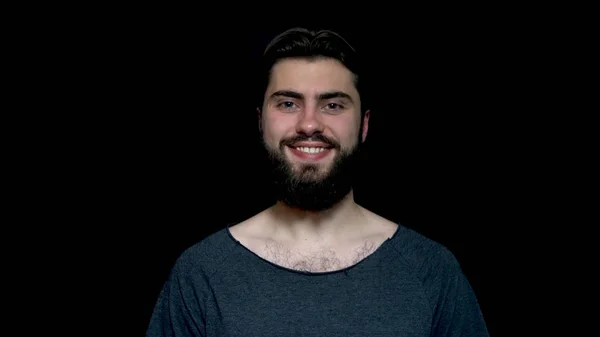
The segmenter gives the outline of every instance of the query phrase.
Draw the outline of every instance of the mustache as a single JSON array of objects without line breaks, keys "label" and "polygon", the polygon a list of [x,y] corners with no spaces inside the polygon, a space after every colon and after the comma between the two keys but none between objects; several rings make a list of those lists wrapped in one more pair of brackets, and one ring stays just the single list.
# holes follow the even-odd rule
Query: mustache
[{"label": "mustache", "polygon": [[304,141],[316,141],[324,143],[328,145],[337,149],[340,149],[340,145],[337,141],[332,140],[321,134],[316,134],[311,136],[302,135],[298,135],[293,137],[286,138],[281,140],[280,145],[281,149],[285,146],[289,146],[297,142]]}]

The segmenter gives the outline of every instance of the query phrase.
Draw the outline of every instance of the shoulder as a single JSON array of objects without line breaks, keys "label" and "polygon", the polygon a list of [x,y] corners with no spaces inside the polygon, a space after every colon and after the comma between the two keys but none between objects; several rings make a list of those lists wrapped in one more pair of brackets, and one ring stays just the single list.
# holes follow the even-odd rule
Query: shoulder
[{"label": "shoulder", "polygon": [[465,277],[458,260],[452,252],[444,245],[427,237],[413,229],[399,225],[398,230],[390,244],[397,254],[397,258],[403,267],[415,277],[419,279],[422,285],[426,288],[438,288],[449,282],[455,282]]},{"label": "shoulder", "polygon": [[442,264],[453,264],[457,262],[453,253],[444,245],[439,242],[435,241],[413,229],[402,225],[398,225],[398,232],[394,241],[394,246],[403,257],[410,263],[416,265],[444,263]]},{"label": "shoulder", "polygon": [[233,250],[232,247],[235,243],[230,237],[225,227],[206,236],[194,244],[186,248],[178,257],[173,268],[175,272],[181,275],[201,271],[208,275],[213,274],[229,257]]},{"label": "shoulder", "polygon": [[236,245],[241,241],[245,243],[261,233],[258,225],[264,221],[263,219],[265,211],[264,211],[238,223],[224,225],[223,228],[208,235],[183,251],[176,261],[174,269],[180,272],[188,272],[200,269],[205,273],[209,275],[213,275],[227,263],[235,250]]},{"label": "shoulder", "polygon": [[235,240],[240,241],[246,246],[248,246],[248,243],[263,239],[265,239],[265,233],[269,231],[265,229],[267,228],[266,224],[270,222],[267,215],[270,209],[266,209],[240,222],[229,227],[229,231],[231,235]]},{"label": "shoulder", "polygon": [[483,318],[474,292],[455,255],[445,246],[427,237],[412,229],[399,225],[398,232],[391,243],[403,268],[407,269],[412,276],[419,282],[422,290],[428,300],[433,318],[435,335],[453,335],[488,336]]},{"label": "shoulder", "polygon": [[390,239],[391,245],[398,255],[398,258],[409,268],[414,269],[415,272],[424,271],[430,269],[438,269],[442,268],[456,271],[460,269],[456,258],[452,252],[444,245],[431,239],[415,230],[398,223],[389,220],[364,208],[371,226],[378,228],[378,232]]}]

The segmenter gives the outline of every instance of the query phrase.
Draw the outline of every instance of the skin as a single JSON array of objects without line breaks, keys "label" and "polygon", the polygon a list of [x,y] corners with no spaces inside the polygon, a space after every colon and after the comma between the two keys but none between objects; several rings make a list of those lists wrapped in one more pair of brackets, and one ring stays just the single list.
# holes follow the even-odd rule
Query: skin
[{"label": "skin", "polygon": [[[353,74],[335,59],[319,59],[310,61],[303,59],[289,59],[278,62],[273,68],[270,82],[265,94],[261,124],[266,145],[277,149],[280,141],[285,137],[292,137],[298,134],[303,134],[308,136],[319,133],[338,143],[344,149],[349,149],[357,144],[360,125],[360,98],[353,81]],[[325,175],[331,167],[332,161],[339,151],[330,151],[329,155],[316,163],[320,166],[319,175]],[[292,154],[287,146],[285,152],[295,169],[299,168],[304,162]],[[361,137],[362,141],[366,141],[370,111],[364,115],[364,124]],[[329,93],[338,93],[342,96],[324,99],[318,97]]]},{"label": "skin", "polygon": [[[363,126],[361,131],[360,97],[353,81],[353,74],[337,60],[327,58],[311,59],[287,59],[277,62],[272,69],[271,78],[265,94],[259,122],[266,146],[279,152],[282,140],[301,135],[308,137],[321,134],[340,147],[328,150],[325,155],[315,159],[300,156],[287,146],[283,146],[283,151],[294,172],[301,175],[301,168],[306,165],[317,166],[317,170],[310,173],[314,179],[327,175],[335,158],[341,151],[352,149],[359,140],[365,142],[368,132],[370,111],[366,112],[362,118]],[[316,271],[336,270],[358,262],[377,248],[384,240],[393,235],[397,225],[367,210],[355,203],[352,190],[342,201],[326,211],[314,212],[291,208],[280,202],[230,229],[232,234],[247,247],[267,259],[293,269]],[[328,93],[338,93],[330,97],[322,97]]]},{"label": "skin", "polygon": [[[264,97],[261,125],[266,145],[277,150],[282,140],[300,134],[308,136],[320,133],[340,146],[341,150],[353,148],[359,140],[360,118],[360,97],[353,81],[353,74],[338,61],[333,59],[286,59],[275,64],[272,70],[271,78]],[[353,199],[351,192],[342,202],[331,209],[323,212],[308,212],[290,208],[281,203],[276,204],[272,210],[273,222],[280,224],[278,230],[287,231],[288,238],[306,242],[321,243],[340,238],[340,233],[347,233],[353,222],[363,221],[360,209]],[[294,154],[292,148],[285,146],[283,152],[295,171],[300,171],[301,165],[310,164],[319,166],[317,175],[326,175],[330,171],[335,156],[339,155],[340,149],[331,149],[324,158],[312,161],[301,158]],[[370,113],[366,112],[364,117],[361,140],[366,141]],[[337,97],[323,99],[319,96],[328,93],[342,93]],[[295,95],[278,95],[283,92],[291,92]]]}]

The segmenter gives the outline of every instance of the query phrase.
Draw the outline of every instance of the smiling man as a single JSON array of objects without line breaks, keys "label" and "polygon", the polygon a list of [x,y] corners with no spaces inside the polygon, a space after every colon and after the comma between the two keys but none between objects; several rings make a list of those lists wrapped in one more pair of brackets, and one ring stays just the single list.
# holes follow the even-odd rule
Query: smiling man
[{"label": "smiling man", "polygon": [[242,222],[216,232],[185,251],[178,259],[160,295],[148,331],[149,336],[489,336],[475,296],[454,255],[443,246],[409,229],[375,214],[355,202],[352,187],[357,173],[356,159],[368,134],[370,112],[367,108],[364,80],[357,53],[340,35],[330,31],[313,31],[297,28],[282,33],[269,44],[264,54],[265,74],[258,115],[263,144],[272,165],[273,183],[278,201],[272,206]]},{"label": "smiling man", "polygon": [[361,114],[361,100],[355,85],[355,76],[339,60],[323,57],[295,58],[281,60],[273,66],[263,105],[260,113],[264,144],[272,161],[278,200],[288,206],[305,211],[322,211],[331,208],[347,196],[351,192],[354,169],[360,143],[365,140],[368,128],[369,111]]}]

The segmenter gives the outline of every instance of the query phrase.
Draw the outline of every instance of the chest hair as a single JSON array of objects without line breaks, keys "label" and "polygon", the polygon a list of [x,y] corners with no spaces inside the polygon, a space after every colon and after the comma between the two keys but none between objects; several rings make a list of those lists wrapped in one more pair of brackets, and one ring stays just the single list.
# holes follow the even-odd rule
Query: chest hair
[{"label": "chest hair", "polygon": [[356,264],[374,252],[378,247],[374,242],[366,241],[359,246],[348,249],[336,249],[329,247],[325,247],[311,250],[291,249],[273,241],[265,243],[260,255],[265,259],[281,266],[294,270],[310,272],[325,272],[339,270]]}]

